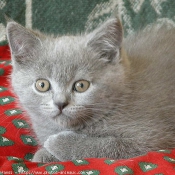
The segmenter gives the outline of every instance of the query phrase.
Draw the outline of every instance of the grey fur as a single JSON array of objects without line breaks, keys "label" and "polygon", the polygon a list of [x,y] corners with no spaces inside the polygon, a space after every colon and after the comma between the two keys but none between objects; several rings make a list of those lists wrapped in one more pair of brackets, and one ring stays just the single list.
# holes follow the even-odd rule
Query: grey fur
[{"label": "grey fur", "polygon": [[[34,130],[43,148],[35,154],[33,161],[47,162],[56,160],[63,161],[88,157],[107,157],[115,159],[127,158],[140,155],[150,151],[175,147],[175,77],[175,29],[167,29],[162,27],[161,29],[152,28],[140,32],[133,36],[128,37],[122,41],[122,27],[118,19],[111,19],[91,33],[77,36],[63,36],[55,38],[42,34],[37,31],[31,31],[14,22],[9,22],[7,26],[7,34],[11,50],[12,56],[13,71],[11,76],[12,84],[14,91],[18,96],[21,104],[30,116]],[[36,80],[42,78],[50,81],[51,89],[44,93],[38,92],[35,87]],[[78,93],[73,90],[74,83],[79,80],[87,80],[91,83],[89,89],[83,93]],[[63,113],[59,115],[58,104],[68,102],[68,105],[63,109]]]}]

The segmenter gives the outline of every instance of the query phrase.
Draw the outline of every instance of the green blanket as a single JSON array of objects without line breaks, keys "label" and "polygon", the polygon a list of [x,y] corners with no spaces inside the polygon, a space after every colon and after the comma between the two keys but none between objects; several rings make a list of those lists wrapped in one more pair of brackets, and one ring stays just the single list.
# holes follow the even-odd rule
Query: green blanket
[{"label": "green blanket", "polygon": [[4,18],[2,14],[4,13],[16,21],[27,27],[32,28],[36,28],[46,33],[62,34],[69,33],[77,33],[86,31],[90,31],[97,26],[107,18],[114,14],[115,14],[121,19],[124,26],[125,32],[125,36],[139,29],[152,23],[156,23],[161,26],[164,23],[168,24],[168,26],[175,26],[175,0],[0,0],[0,8],[2,13],[0,13],[0,43],[5,39],[5,22]]}]

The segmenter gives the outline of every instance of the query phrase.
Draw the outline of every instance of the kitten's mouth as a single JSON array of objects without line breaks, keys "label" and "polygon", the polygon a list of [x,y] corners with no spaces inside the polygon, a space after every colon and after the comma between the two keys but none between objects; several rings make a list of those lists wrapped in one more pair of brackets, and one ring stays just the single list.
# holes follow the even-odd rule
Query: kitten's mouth
[{"label": "kitten's mouth", "polygon": [[64,118],[70,118],[70,116],[66,115],[62,112],[56,112],[58,113],[51,118],[56,119],[61,118],[59,119]]},{"label": "kitten's mouth", "polygon": [[[54,111],[57,112],[53,115],[52,116],[52,120],[58,124],[59,125],[63,127],[80,127],[87,124],[89,125],[95,121],[96,123],[96,119],[93,119],[93,113],[92,111],[88,109],[88,110],[84,107],[77,107],[76,110],[73,108],[66,109]],[[90,122],[91,121],[93,122]]]}]

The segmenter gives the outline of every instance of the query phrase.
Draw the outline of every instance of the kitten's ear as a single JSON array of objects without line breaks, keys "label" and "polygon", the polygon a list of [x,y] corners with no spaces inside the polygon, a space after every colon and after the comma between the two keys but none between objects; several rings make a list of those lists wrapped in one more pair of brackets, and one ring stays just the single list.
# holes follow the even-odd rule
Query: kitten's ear
[{"label": "kitten's ear", "polygon": [[106,22],[100,27],[96,29],[96,30],[89,34],[90,39],[87,45],[91,47],[93,51],[95,51],[98,55],[98,57],[106,62],[114,62],[118,59],[119,61],[120,57],[120,51],[123,37],[123,33],[122,26],[119,19],[117,18],[113,18],[115,19],[111,19]]},{"label": "kitten's ear", "polygon": [[39,44],[40,46],[40,41],[38,37],[32,32],[28,29],[25,28],[19,24],[13,21],[7,23],[7,36],[8,40],[12,55],[13,55],[14,59],[18,62],[25,62],[25,59],[29,58],[35,51],[38,46]]}]

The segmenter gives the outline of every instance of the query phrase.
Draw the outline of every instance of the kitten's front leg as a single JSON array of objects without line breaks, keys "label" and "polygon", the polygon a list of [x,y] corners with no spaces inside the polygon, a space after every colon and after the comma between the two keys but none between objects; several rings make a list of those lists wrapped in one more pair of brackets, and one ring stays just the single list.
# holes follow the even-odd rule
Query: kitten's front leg
[{"label": "kitten's front leg", "polygon": [[64,131],[58,134],[50,136],[44,144],[44,147],[53,155],[58,159],[61,161],[64,161],[76,159],[80,159],[93,157],[100,158],[104,157],[108,158],[119,159],[127,158],[137,156],[146,152],[147,150],[141,146],[135,141],[131,139],[119,139],[111,136],[103,137],[91,137],[73,132],[72,131],[68,131],[64,132]]},{"label": "kitten's front leg", "polygon": [[35,154],[32,160],[32,162],[40,162],[44,163],[53,162],[60,161],[49,152],[44,148],[42,148],[38,150]]},{"label": "kitten's front leg", "polygon": [[76,132],[68,131],[63,131],[58,134],[52,135],[51,135],[44,144],[44,147],[53,155],[60,160],[63,161],[69,160],[76,159],[77,156],[74,156],[74,148],[80,139],[85,139],[86,135],[80,134],[74,133]]}]

